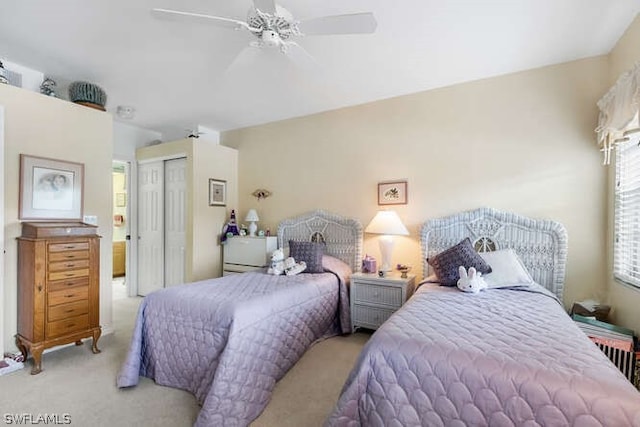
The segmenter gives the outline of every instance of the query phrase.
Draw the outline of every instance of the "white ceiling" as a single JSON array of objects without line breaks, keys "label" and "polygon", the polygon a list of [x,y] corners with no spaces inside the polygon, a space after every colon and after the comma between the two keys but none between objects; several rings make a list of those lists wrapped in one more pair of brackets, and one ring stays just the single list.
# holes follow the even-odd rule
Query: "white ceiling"
[{"label": "white ceiling", "polygon": [[13,1],[5,0],[0,8],[0,58],[42,71],[46,74],[70,80],[88,80],[103,86],[108,95],[108,110],[114,112],[117,105],[132,105],[136,110],[135,125],[164,132],[181,131],[199,124],[216,130],[227,130],[304,115],[517,71],[608,53],[640,10],[640,0],[279,0],[299,20],[327,15],[372,11],[378,22],[377,33],[369,35],[323,36],[302,38],[299,42],[319,63],[315,72],[297,68],[276,51],[264,52],[250,63],[238,63],[228,71],[235,57],[251,39],[250,34],[212,26],[156,20],[148,12],[155,7],[190,11],[244,20],[252,0],[111,0],[107,1],[67,0],[49,1],[27,0]]}]

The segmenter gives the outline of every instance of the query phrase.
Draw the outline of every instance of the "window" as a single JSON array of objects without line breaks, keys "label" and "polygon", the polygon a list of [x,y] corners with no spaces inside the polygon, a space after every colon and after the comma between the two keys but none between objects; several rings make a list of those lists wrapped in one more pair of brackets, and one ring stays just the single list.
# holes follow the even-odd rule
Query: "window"
[{"label": "window", "polygon": [[626,283],[640,288],[640,148],[638,144],[638,134],[636,134],[627,141],[620,143],[616,150],[616,171],[614,220],[615,226],[614,255],[614,277]]}]

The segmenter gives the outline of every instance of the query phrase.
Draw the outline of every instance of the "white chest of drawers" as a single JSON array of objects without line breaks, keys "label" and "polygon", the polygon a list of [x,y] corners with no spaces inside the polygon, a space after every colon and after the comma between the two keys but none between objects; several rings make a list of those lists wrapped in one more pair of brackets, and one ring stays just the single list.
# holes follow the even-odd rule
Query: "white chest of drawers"
[{"label": "white chest of drawers", "polygon": [[269,265],[272,253],[277,247],[277,237],[273,236],[257,237],[238,236],[227,239],[223,247],[223,276],[257,270]]},{"label": "white chest of drawers", "polygon": [[413,293],[415,286],[415,275],[410,275],[406,278],[401,278],[399,273],[389,273],[384,277],[380,277],[376,274],[355,273],[351,276],[350,293],[350,299],[352,332],[361,327],[372,329],[376,329],[390,317]]}]

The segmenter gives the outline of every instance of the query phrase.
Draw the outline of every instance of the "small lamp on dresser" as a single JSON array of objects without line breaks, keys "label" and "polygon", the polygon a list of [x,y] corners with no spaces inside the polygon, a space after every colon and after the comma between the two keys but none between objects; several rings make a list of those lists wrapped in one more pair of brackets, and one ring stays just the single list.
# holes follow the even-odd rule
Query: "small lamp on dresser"
[{"label": "small lamp on dresser", "polygon": [[365,229],[365,233],[380,234],[379,241],[379,245],[382,258],[382,264],[379,271],[391,271],[391,257],[394,244],[393,235],[409,235],[408,231],[395,211],[389,210],[384,210],[378,212]]},{"label": "small lamp on dresser", "polygon": [[257,227],[256,222],[258,222],[259,218],[257,213],[255,209],[250,209],[247,214],[244,220],[250,222],[249,229],[249,236],[254,237],[256,236]]}]

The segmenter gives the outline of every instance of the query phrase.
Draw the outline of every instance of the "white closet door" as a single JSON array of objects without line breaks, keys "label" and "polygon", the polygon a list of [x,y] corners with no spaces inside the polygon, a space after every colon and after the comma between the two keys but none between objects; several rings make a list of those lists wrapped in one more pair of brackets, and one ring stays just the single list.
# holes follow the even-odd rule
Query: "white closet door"
[{"label": "white closet door", "polygon": [[164,179],[164,161],[159,161],[148,163],[140,164],[138,170],[138,280],[138,294],[144,296],[153,291],[164,287]]},{"label": "white closet door", "polygon": [[165,161],[165,214],[164,218],[165,226],[165,265],[164,269],[165,275],[165,287],[181,284],[185,282],[185,269],[186,223],[185,219],[187,186],[186,178],[187,158]]}]

